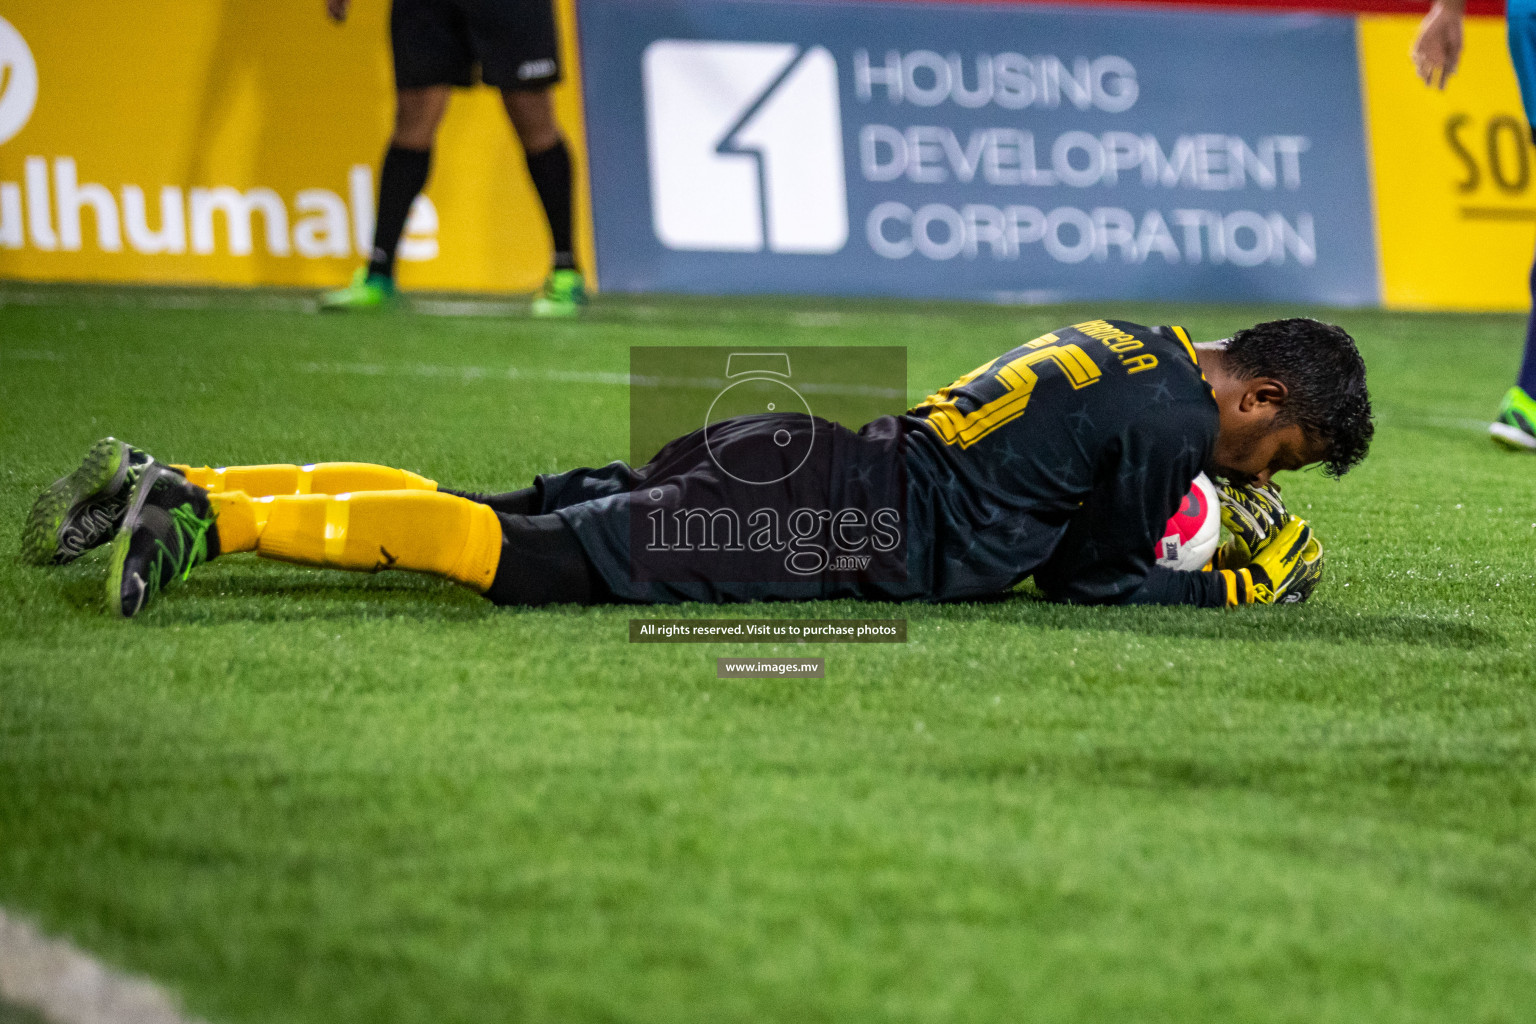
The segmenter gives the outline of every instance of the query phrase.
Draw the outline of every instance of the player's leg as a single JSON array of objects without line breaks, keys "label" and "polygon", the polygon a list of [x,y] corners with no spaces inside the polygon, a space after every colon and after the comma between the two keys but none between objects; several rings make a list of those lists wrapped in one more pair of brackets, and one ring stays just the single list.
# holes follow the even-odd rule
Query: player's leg
[{"label": "player's leg", "polygon": [[529,174],[544,210],[554,253],[552,270],[532,308],[536,316],[566,316],[575,314],[586,301],[585,284],[574,257],[572,160],[555,118],[550,88],[562,78],[552,0],[469,0],[469,32],[482,68],[482,81],[499,89],[509,119],[522,145]]},{"label": "player's leg", "polygon": [[373,246],[368,266],[357,271],[349,287],[324,294],[319,308],[334,311],[379,308],[395,296],[395,254],[413,203],[424,187],[429,174],[433,144],[453,86],[467,86],[472,82],[473,56],[464,11],[449,0],[394,0],[391,13],[391,38],[396,86],[396,111],[394,128],[380,170]]},{"label": "player's leg", "polygon": [[503,514],[535,516],[632,490],[640,484],[643,473],[618,460],[601,467],[576,469],[557,474],[541,474],[536,477],[534,486],[511,492],[492,494],[463,491],[439,486],[439,490],[485,504]]},{"label": "player's leg", "polygon": [[128,618],[140,612],[164,588],[186,578],[199,564],[222,555],[250,551],[269,558],[305,565],[370,572],[391,568],[434,574],[485,593],[495,582],[502,544],[502,521],[490,507],[458,497],[425,490],[365,492],[339,495],[289,495],[254,499],[242,492],[206,492],[167,467],[153,466],[143,474],[131,497],[123,525],[113,542],[108,577],[108,606]]},{"label": "player's leg", "polygon": [[1536,263],[1532,263],[1531,290],[1533,306],[1528,322],[1523,358],[1516,384],[1504,396],[1497,419],[1489,426],[1490,435],[1495,442],[1512,450],[1529,451],[1536,450]]},{"label": "player's leg", "polygon": [[325,462],[305,465],[278,464],[221,467],[170,465],[191,482],[210,492],[243,492],[253,498],[274,496],[315,494],[330,495],[364,491],[418,490],[431,491],[439,489],[436,482],[408,470],[374,464],[350,462]]},{"label": "player's leg", "polygon": [[609,600],[612,596],[571,528],[562,517],[552,514],[530,515],[504,514],[500,517],[503,534],[501,557],[491,584],[483,594],[498,605],[539,605],[557,603],[585,604]]},{"label": "player's leg", "polygon": [[373,246],[368,265],[358,270],[349,286],[322,296],[320,308],[331,311],[379,308],[395,297],[395,257],[413,203],[425,185],[429,175],[433,141],[451,91],[447,85],[433,86],[398,90],[395,128],[383,159],[379,179]]},{"label": "player's leg", "polygon": [[586,301],[585,283],[574,256],[573,227],[573,168],[568,148],[556,124],[551,98],[547,89],[529,90],[503,89],[502,95],[505,108],[523,146],[527,168],[541,203],[551,235],[553,254],[552,269],[533,305],[533,313],[540,316],[565,316],[575,314]]},{"label": "player's leg", "polygon": [[368,269],[369,274],[394,280],[396,251],[412,206],[427,182],[430,171],[431,154],[437,131],[446,110],[451,91],[447,84],[398,89],[394,130],[381,167],[373,248]]},{"label": "player's leg", "polygon": [[[1495,442],[1514,450],[1536,451],[1536,262],[1531,272],[1532,309],[1528,323],[1523,360],[1516,384],[1505,394],[1497,418],[1489,427],[1490,435]],[[1532,139],[1536,139],[1536,73],[1536,13],[1511,11],[1506,19],[1509,47],[1528,121],[1532,123]]]},{"label": "player's leg", "polygon": [[534,89],[503,89],[501,94],[504,106],[524,151],[526,165],[546,216],[552,239],[554,270],[577,270],[573,239],[573,168],[568,148],[556,121],[551,97],[548,87]]},{"label": "player's leg", "polygon": [[443,487],[439,487],[440,492],[464,498],[489,507],[495,512],[512,515],[534,515],[542,512],[540,492],[536,487],[526,488],[511,492],[495,493],[472,492]]},{"label": "player's leg", "polygon": [[[355,492],[407,490],[438,491],[489,506],[495,512],[519,515],[537,515],[637,486],[638,474],[624,463],[539,476],[533,487],[502,493],[483,493],[451,489],[409,470],[358,462],[324,462],[306,465],[276,464],[218,467],[161,463],[210,493],[241,492],[253,498],[292,495],[336,495]],[[21,555],[24,561],[35,565],[64,564],[113,539],[123,523],[131,491],[145,469],[156,461],[146,452],[110,436],[93,444],[77,469],[55,481],[38,496],[22,531]]]},{"label": "player's leg", "polygon": [[[156,461],[146,452],[110,436],[93,444],[77,469],[52,483],[35,501],[22,531],[21,555],[24,561],[35,565],[64,564],[111,540],[123,523],[131,492],[144,471]],[[437,491],[437,482],[410,471],[380,465],[351,462],[328,462],[305,465],[285,464],[221,467],[169,464],[169,468],[209,492],[241,491],[253,497],[304,494],[338,494],[360,491],[399,490]]]}]

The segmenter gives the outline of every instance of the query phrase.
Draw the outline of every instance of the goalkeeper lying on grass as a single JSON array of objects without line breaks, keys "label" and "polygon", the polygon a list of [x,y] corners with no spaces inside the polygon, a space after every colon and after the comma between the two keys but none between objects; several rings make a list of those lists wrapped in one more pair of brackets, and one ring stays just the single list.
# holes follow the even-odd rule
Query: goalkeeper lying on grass
[{"label": "goalkeeper lying on grass", "polygon": [[[1220,341],[1193,346],[1183,329],[1098,320],[1059,329],[997,357],[899,416],[881,417],[856,432],[807,415],[768,413],[724,420],[670,442],[645,466],[612,465],[538,477],[532,488],[495,496],[452,491],[406,470],[354,463],[206,468],[164,465],[119,440],[98,441],[78,470],[56,482],[37,500],[23,534],[23,556],[36,564],[59,564],[112,539],[107,604],[131,617],[206,560],[243,551],[297,564],[364,571],[392,568],[431,573],[472,588],[496,603],[731,601],[833,598],[957,600],[999,595],[1031,575],[1047,598],[1064,602],[1234,605],[1304,600],[1321,575],[1321,547],[1307,522],[1287,515],[1270,486],[1272,474],[1319,463],[1337,477],[1364,458],[1373,432],[1363,361],[1346,331],[1313,320],[1293,319],[1261,324]],[[1205,470],[1224,479],[1224,522],[1235,535],[1211,569],[1184,572],[1156,566],[1154,548],[1197,474]]]}]

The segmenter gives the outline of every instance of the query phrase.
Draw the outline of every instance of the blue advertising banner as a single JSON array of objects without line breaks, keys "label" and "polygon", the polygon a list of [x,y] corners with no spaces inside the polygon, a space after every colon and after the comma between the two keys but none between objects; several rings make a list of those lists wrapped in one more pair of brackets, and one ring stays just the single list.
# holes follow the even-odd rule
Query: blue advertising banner
[{"label": "blue advertising banner", "polygon": [[1219,301],[1300,300],[1343,305],[1375,304],[1379,299],[1353,19],[1347,17],[755,0],[583,0],[579,7],[599,272],[606,290],[891,295],[1031,302],[1109,298]]}]

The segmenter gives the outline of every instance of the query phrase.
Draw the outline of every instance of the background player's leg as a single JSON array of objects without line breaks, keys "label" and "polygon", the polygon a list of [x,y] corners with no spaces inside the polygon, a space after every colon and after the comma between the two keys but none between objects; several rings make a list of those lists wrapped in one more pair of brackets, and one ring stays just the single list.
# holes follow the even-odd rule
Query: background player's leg
[{"label": "background player's leg", "polygon": [[504,88],[502,92],[503,103],[524,150],[527,167],[545,213],[551,235],[553,250],[553,270],[535,307],[535,313],[542,315],[566,315],[574,313],[585,300],[584,284],[575,260],[573,239],[572,164],[569,152],[555,119],[552,101],[547,88],[527,90]]},{"label": "background player's leg", "polygon": [[1490,425],[1490,436],[1498,443],[1510,449],[1527,451],[1536,450],[1536,263],[1533,263],[1530,280],[1533,306],[1528,322],[1523,359],[1516,385],[1505,394],[1497,419]]},{"label": "background player's leg", "polygon": [[377,491],[338,496],[296,495],[254,499],[242,492],[210,493],[220,554],[251,550],[264,557],[306,565],[360,571],[376,571],[390,568],[422,572],[444,577],[483,593],[493,584],[501,551],[502,523],[489,507],[451,495],[422,491]]},{"label": "background player's leg", "polygon": [[1516,384],[1530,397],[1536,397],[1536,262],[1533,262],[1530,281],[1533,307],[1528,322],[1525,346],[1522,364]]},{"label": "background player's leg", "polygon": [[326,462],[307,465],[279,464],[221,467],[171,465],[191,482],[211,492],[241,491],[254,498],[281,495],[321,494],[330,495],[363,491],[418,490],[430,491],[438,489],[436,482],[407,470],[372,464],[349,462]]},{"label": "background player's leg", "polygon": [[368,272],[393,280],[396,251],[413,203],[424,187],[429,175],[432,149],[438,127],[446,110],[451,90],[447,84],[398,90],[394,131],[381,168],[374,241]]},{"label": "background player's leg", "polygon": [[[1536,450],[1536,262],[1532,263],[1531,279],[1532,308],[1528,324],[1523,361],[1516,384],[1505,395],[1497,417],[1488,430],[1494,441],[1510,449],[1528,451]],[[1511,11],[1506,18],[1506,29],[1510,53],[1532,137],[1536,141],[1536,17],[1526,11]]]},{"label": "background player's leg", "polygon": [[523,148],[528,169],[546,215],[553,241],[554,265],[557,269],[575,269],[572,236],[572,166],[568,150],[557,126],[549,93],[546,89],[526,90],[503,89],[502,96],[504,106]]},{"label": "background player's leg", "polygon": [[461,4],[432,0],[392,0],[390,33],[396,92],[396,115],[393,133],[380,170],[373,248],[368,266],[357,271],[349,287],[324,294],[319,302],[322,310],[343,311],[375,308],[386,305],[394,296],[394,257],[412,204],[427,180],[435,136],[452,87],[471,84],[474,59],[465,12]]}]

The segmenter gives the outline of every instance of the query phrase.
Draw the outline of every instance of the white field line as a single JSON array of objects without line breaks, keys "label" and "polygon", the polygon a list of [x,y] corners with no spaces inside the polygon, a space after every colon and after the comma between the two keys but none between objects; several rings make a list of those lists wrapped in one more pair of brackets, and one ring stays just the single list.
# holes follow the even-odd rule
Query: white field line
[{"label": "white field line", "polygon": [[1427,415],[1387,415],[1379,417],[1389,423],[1401,423],[1416,426],[1445,427],[1465,430],[1486,434],[1491,421],[1458,417]]},{"label": "white field line", "polygon": [[61,354],[48,350],[20,349],[0,350],[0,357],[17,360],[30,361],[64,362],[64,358]]},{"label": "white field line", "polygon": [[[386,365],[382,364],[309,362],[298,365],[300,372],[321,375],[359,376],[411,376],[429,378],[457,378],[466,383],[482,381],[516,380],[662,388],[667,387],[719,390],[729,383],[725,378],[665,378],[610,372],[457,365],[427,364]],[[1448,428],[1479,433],[1487,432],[1488,421],[1450,416],[1412,414],[1383,414],[1378,418],[1388,423],[1410,426]],[[901,399],[907,398],[902,391],[867,386],[807,383],[793,384],[802,393]],[[47,353],[28,353],[28,359],[48,358]]]},{"label": "white field line", "polygon": [[[420,364],[389,365],[365,363],[332,363],[308,362],[297,365],[300,372],[321,375],[357,376],[404,376],[457,379],[467,382],[511,380],[664,388],[669,387],[720,390],[730,382],[725,378],[666,378],[611,372],[520,368],[515,366],[491,367],[460,365]],[[906,399],[905,392],[895,389],[858,385],[806,383],[792,383],[795,390],[808,394],[827,394]]]},{"label": "white field line", "polygon": [[[318,307],[317,295],[296,290],[290,293],[254,292],[234,296],[214,290],[186,291],[130,288],[122,290],[63,291],[12,289],[0,290],[0,306],[40,307],[74,305],[87,307],[168,310],[201,310],[220,309],[274,312],[315,312]],[[454,298],[423,298],[408,300],[411,311],[432,316],[461,317],[517,316],[527,313],[529,302],[474,297]]]},{"label": "white field line", "polygon": [[410,311],[418,314],[442,317],[525,317],[528,313],[530,300],[512,301],[479,298],[443,299],[416,298],[408,300]]},{"label": "white field line", "polygon": [[171,995],[148,980],[131,977],[108,967],[65,941],[45,937],[29,924],[0,910],[0,998],[37,1012],[53,1024],[197,1024],[182,1014]]},{"label": "white field line", "polygon": [[242,295],[235,301],[214,291],[184,291],[128,288],[123,290],[101,289],[79,290],[42,290],[8,289],[0,290],[0,306],[47,307],[64,305],[94,308],[181,310],[225,309],[251,311],[307,311],[316,308],[316,301],[312,296],[303,294],[253,293]]},{"label": "white field line", "polygon": [[[279,291],[229,291],[212,287],[183,290],[163,287],[129,287],[118,288],[60,289],[13,287],[0,288],[0,307],[48,307],[65,305],[98,308],[178,310],[214,310],[281,312],[318,312],[318,297],[323,289],[290,288]],[[490,296],[407,293],[405,309],[420,315],[453,318],[527,318],[530,296]],[[829,328],[857,321],[859,314],[813,310],[784,312],[713,310],[713,320],[724,322],[781,320],[799,328]],[[632,302],[605,308],[604,317],[644,321],[666,317],[666,309]],[[931,329],[932,321],[917,317],[912,321]],[[685,315],[696,316],[703,310],[689,309]]]},{"label": "white field line", "polygon": [[[301,372],[319,375],[378,377],[383,376],[408,376],[428,378],[457,378],[466,383],[481,381],[512,380],[594,384],[614,386],[721,388],[728,382],[723,378],[703,378],[691,379],[632,376],[626,373],[545,369],[525,369],[514,366],[500,367],[430,364],[388,365],[380,364],[307,362],[297,367]],[[1487,432],[1489,420],[1436,415],[1391,413],[1378,415],[1379,420],[1389,425],[1446,428],[1482,434]],[[894,390],[860,386],[844,387],[806,383],[796,389],[811,394],[815,393],[905,399],[905,395]],[[65,355],[49,350],[0,348],[0,359],[35,362],[65,362]]]}]

